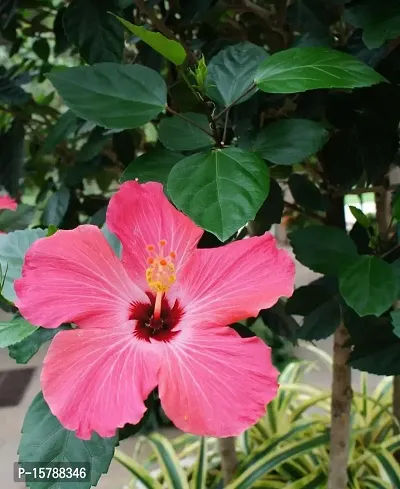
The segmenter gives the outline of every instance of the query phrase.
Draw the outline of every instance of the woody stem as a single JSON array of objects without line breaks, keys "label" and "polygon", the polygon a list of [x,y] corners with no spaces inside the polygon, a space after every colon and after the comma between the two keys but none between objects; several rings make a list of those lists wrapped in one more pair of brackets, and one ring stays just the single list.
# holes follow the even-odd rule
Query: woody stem
[{"label": "woody stem", "polygon": [[161,311],[162,297],[163,293],[161,292],[157,292],[156,297],[155,303],[154,312],[153,316],[155,320],[159,320],[160,319]]}]

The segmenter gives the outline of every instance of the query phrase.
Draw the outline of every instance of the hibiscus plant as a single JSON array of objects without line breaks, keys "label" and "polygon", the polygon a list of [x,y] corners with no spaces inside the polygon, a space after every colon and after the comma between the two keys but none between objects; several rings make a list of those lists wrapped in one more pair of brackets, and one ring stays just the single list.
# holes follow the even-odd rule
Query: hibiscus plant
[{"label": "hibiscus plant", "polygon": [[[396,172],[400,110],[400,7],[398,1],[348,0],[66,0],[9,0],[0,4],[1,57],[0,78],[0,239],[1,307],[14,316],[0,324],[0,344],[17,363],[28,363],[44,344],[48,350],[40,374],[41,390],[26,413],[19,450],[19,464],[86,463],[91,470],[87,480],[65,482],[65,489],[90,489],[107,472],[118,443],[127,436],[151,429],[162,417],[190,436],[218,438],[223,483],[229,487],[265,487],[260,465],[274,459],[278,473],[295,471],[304,482],[283,480],[299,488],[316,482],[303,471],[319,463],[328,489],[360,488],[358,476],[370,477],[364,487],[379,487],[378,469],[371,474],[359,470],[358,463],[393,468],[397,442],[373,463],[360,453],[360,436],[367,452],[375,439],[388,448],[398,427],[391,416],[377,436],[352,435],[351,408],[360,398],[351,394],[351,368],[393,377],[393,414],[400,420],[400,397],[399,238],[400,202]],[[270,346],[318,340],[333,337],[332,394],[319,393],[317,405],[326,409],[322,433],[303,430],[306,458],[288,465],[280,452],[288,432],[299,427],[293,419],[279,431],[281,413],[303,400],[304,392],[279,387],[288,371],[279,378],[279,371],[293,354],[277,355]],[[295,263],[317,274],[304,285],[295,288]],[[249,466],[243,469],[235,449],[241,439]],[[26,481],[31,489],[50,489],[54,481]],[[252,473],[247,486],[231,480],[239,471]],[[201,461],[208,442],[201,438],[197,471]],[[365,419],[370,400],[365,393],[361,409]],[[371,407],[372,419],[378,419],[382,410]],[[321,445],[317,456],[313,451],[316,438]],[[270,487],[284,487],[276,477]],[[284,446],[294,456],[296,447]]]}]

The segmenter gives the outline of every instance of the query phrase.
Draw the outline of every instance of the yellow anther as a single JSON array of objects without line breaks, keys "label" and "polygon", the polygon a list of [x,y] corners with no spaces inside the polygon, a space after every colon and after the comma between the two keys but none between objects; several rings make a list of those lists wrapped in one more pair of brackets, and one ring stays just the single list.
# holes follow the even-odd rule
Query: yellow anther
[{"label": "yellow anther", "polygon": [[146,270],[146,280],[151,290],[156,293],[165,293],[176,280],[175,273],[175,267],[173,261],[176,257],[175,251],[168,254],[164,254],[164,248],[167,244],[166,240],[163,239],[159,241],[159,248],[157,251],[153,245],[147,245],[146,248],[150,255],[147,259],[148,268]]}]

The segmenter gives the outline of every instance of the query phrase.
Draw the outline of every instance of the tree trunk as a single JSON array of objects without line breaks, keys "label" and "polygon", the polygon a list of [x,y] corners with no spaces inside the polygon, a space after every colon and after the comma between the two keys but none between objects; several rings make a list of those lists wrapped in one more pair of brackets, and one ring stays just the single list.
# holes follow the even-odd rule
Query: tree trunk
[{"label": "tree trunk", "polygon": [[351,377],[351,369],[347,364],[351,349],[345,345],[350,338],[347,330],[342,322],[335,333],[334,338],[332,391],[331,410],[330,462],[328,481],[328,489],[346,489],[348,480],[347,474],[350,428],[350,417],[352,396]]},{"label": "tree trunk", "polygon": [[[351,348],[346,345],[350,338],[348,331],[343,322],[339,326],[334,334],[332,385],[331,413],[330,454],[330,460],[328,480],[328,489],[346,489],[348,480],[347,471],[349,447],[350,429],[350,418],[352,398],[351,373],[351,369],[347,364],[350,354]],[[345,230],[346,228],[344,213],[344,202],[343,198],[331,198],[329,210],[327,214],[327,224],[335,226]]]},{"label": "tree trunk", "polygon": [[218,439],[219,449],[221,457],[221,462],[223,478],[224,486],[228,485],[228,483],[232,480],[238,464],[236,452],[235,447],[235,437],[229,437],[225,438]]}]

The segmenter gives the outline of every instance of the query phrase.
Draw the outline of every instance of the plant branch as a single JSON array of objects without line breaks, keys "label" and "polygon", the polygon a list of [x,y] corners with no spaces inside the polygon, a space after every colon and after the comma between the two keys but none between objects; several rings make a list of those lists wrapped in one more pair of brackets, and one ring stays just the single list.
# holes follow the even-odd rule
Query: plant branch
[{"label": "plant branch", "polygon": [[222,146],[225,145],[226,136],[227,132],[227,129],[229,117],[229,110],[227,111],[226,112],[224,126],[222,139],[221,144]]},{"label": "plant branch", "polygon": [[379,186],[364,187],[356,188],[345,191],[342,191],[338,190],[338,191],[334,193],[334,198],[347,195],[361,195],[365,193],[369,193],[371,192],[376,193],[380,193],[386,191],[394,190],[397,186],[390,186],[387,188],[381,185],[377,185]]},{"label": "plant branch", "polygon": [[188,48],[184,42],[178,39],[174,33],[161,19],[157,18],[156,14],[153,8],[149,7],[144,0],[135,0],[135,4],[139,11],[147,16],[151,21],[154,26],[164,35],[168,38],[175,41],[179,42],[184,48],[187,54],[188,59],[191,63],[196,64],[197,60],[195,56],[192,51]]},{"label": "plant branch", "polygon": [[234,476],[238,463],[235,447],[235,437],[228,437],[226,438],[220,438],[218,441],[219,449],[221,457],[221,462],[223,477],[224,487],[227,486]]},{"label": "plant branch", "polygon": [[214,135],[209,131],[208,131],[205,129],[200,125],[195,122],[182,114],[179,113],[175,111],[168,106],[166,108],[167,112],[168,112],[175,116],[179,117],[187,122],[192,125],[196,127],[203,132],[209,136],[213,138],[214,138]]},{"label": "plant branch", "polygon": [[294,210],[298,212],[306,215],[323,223],[325,222],[323,217],[316,213],[312,211],[307,211],[301,207],[296,204],[285,201],[284,200],[284,205],[288,208]]},{"label": "plant branch", "polygon": [[252,83],[248,89],[238,97],[230,104],[224,108],[221,112],[214,117],[213,118],[214,121],[221,117],[224,114],[228,111],[229,111],[232,106],[234,105],[241,99],[251,91],[256,88],[256,87],[255,83]]},{"label": "plant branch", "polygon": [[389,250],[381,255],[380,254],[380,258],[384,258],[400,247],[400,243],[397,244]]}]

